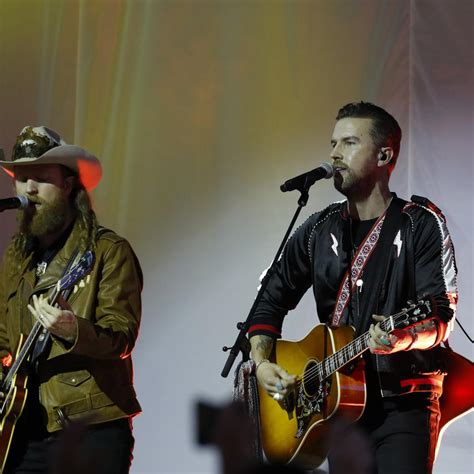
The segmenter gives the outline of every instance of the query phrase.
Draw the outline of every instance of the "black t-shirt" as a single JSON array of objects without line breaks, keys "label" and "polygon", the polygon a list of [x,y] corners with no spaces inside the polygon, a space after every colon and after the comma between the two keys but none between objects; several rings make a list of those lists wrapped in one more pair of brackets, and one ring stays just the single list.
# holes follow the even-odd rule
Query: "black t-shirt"
[{"label": "black t-shirt", "polygon": [[352,243],[354,252],[358,248],[367,235],[370,230],[376,222],[378,218],[367,220],[357,220],[351,219],[351,223]]}]

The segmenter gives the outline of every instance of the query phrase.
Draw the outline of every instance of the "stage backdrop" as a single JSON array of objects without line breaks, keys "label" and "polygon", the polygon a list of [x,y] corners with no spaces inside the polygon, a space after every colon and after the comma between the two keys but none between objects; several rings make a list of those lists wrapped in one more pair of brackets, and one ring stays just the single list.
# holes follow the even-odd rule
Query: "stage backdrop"
[{"label": "stage backdrop", "polygon": [[[473,3],[469,0],[221,0],[1,0],[0,5],[0,143],[9,157],[14,138],[24,125],[47,125],[59,131],[69,142],[84,146],[101,157],[105,178],[93,196],[100,221],[128,238],[138,253],[145,273],[143,327],[134,353],[135,381],[144,412],[135,421],[136,450],[132,473],[217,473],[218,457],[213,449],[199,449],[194,442],[195,400],[203,399],[222,404],[231,397],[232,379],[219,377],[226,359],[220,347],[232,344],[236,335],[235,323],[245,318],[255,296],[258,274],[269,264],[296,204],[297,194],[280,194],[279,185],[287,178],[313,168],[328,159],[332,129],[338,108],[349,101],[366,100],[378,103],[396,115],[404,131],[401,155],[391,184],[400,196],[426,195],[445,211],[456,248],[460,288],[459,317],[472,336],[473,280],[473,61]],[[446,435],[434,472],[448,474],[473,472],[473,419],[471,414],[454,424]],[[317,321],[314,303],[308,295],[286,321],[285,336],[300,339]],[[328,180],[314,185],[304,217],[339,197]],[[14,228],[14,213],[3,213],[1,217],[0,251],[4,248]],[[472,347],[457,327],[450,341],[456,349],[472,358]],[[12,195],[11,181],[0,176],[1,197]]]}]

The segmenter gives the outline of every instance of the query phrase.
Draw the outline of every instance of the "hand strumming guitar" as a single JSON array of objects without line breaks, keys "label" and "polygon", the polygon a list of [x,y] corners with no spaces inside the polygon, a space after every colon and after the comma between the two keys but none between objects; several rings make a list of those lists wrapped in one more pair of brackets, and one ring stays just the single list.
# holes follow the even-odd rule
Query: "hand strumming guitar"
[{"label": "hand strumming guitar", "polygon": [[259,383],[267,392],[272,397],[283,406],[282,403],[289,394],[294,388],[296,381],[296,377],[290,374],[280,366],[267,360],[270,356],[273,346],[273,338],[266,336],[259,335],[251,337],[250,341],[252,349],[252,357],[256,364],[256,376]]},{"label": "hand strumming guitar", "polygon": [[296,377],[287,373],[283,368],[276,364],[264,359],[258,363],[258,367],[256,373],[257,379],[259,383],[267,392],[271,396],[278,402],[282,402],[293,390],[296,382]]}]

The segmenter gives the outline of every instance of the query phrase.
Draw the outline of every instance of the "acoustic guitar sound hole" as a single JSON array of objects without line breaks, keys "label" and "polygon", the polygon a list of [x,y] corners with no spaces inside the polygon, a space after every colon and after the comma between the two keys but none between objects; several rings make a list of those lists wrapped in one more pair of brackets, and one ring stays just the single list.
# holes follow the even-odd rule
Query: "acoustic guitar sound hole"
[{"label": "acoustic guitar sound hole", "polygon": [[304,371],[303,378],[303,387],[304,391],[308,397],[314,397],[318,391],[319,387],[319,379],[317,375],[317,368],[318,360],[310,360],[307,364]]}]

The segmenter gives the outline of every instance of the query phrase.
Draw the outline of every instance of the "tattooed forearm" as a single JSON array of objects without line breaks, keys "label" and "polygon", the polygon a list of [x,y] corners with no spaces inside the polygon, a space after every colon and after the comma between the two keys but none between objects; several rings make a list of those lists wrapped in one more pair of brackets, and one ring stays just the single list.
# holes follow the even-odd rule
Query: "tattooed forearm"
[{"label": "tattooed forearm", "polygon": [[[410,346],[410,349],[419,349],[424,350],[433,347],[437,342],[439,343],[445,333],[446,329],[446,324],[438,322],[435,319],[416,324],[412,329],[413,342]],[[438,331],[442,331],[441,335]]]},{"label": "tattooed forearm", "polygon": [[273,346],[273,338],[272,338],[268,336],[259,336],[259,340],[258,340],[256,345],[256,349],[265,352],[265,353],[270,352]]},{"label": "tattooed forearm", "polygon": [[259,360],[263,358],[267,358],[270,356],[273,346],[274,339],[271,337],[263,335],[254,336],[250,339],[252,350],[252,358],[255,360]]}]

